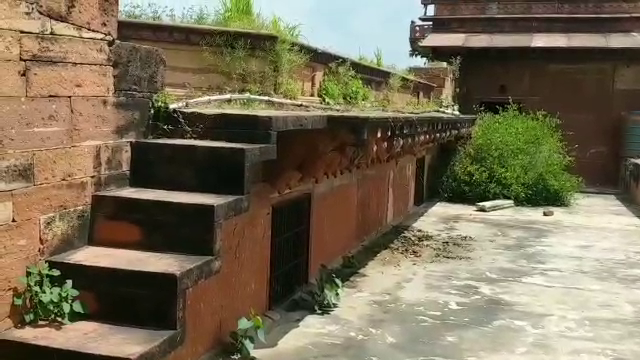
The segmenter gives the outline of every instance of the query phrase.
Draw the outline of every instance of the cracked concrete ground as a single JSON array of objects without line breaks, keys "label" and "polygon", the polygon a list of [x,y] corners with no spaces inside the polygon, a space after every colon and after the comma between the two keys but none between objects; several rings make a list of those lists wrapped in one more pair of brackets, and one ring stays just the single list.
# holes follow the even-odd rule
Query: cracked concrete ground
[{"label": "cracked concrete ground", "polygon": [[640,359],[640,220],[613,196],[583,195],[572,208],[556,209],[554,217],[542,217],[542,209],[516,208],[489,213],[479,213],[467,206],[439,203],[412,225],[436,234],[460,234],[474,236],[475,243],[468,259],[430,263],[422,259],[395,259],[387,252],[383,252],[367,265],[348,285],[339,308],[330,315],[322,316],[287,313],[270,334],[272,345],[254,352],[260,360],[299,360],[306,359],[361,360],[476,359],[480,360],[545,359]]}]

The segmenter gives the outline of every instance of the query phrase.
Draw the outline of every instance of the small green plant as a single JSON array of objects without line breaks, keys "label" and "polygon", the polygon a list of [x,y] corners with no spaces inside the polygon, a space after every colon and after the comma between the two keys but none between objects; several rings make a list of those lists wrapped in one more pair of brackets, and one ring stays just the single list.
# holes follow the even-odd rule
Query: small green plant
[{"label": "small green plant", "polygon": [[170,107],[171,103],[175,101],[174,97],[166,91],[161,91],[163,92],[158,93],[153,97],[151,110],[152,112],[152,120],[156,122],[163,123],[170,114]]},{"label": "small green plant", "polygon": [[380,48],[376,48],[376,49],[374,52],[374,64],[378,67],[382,68],[385,66],[383,54],[382,50]]},{"label": "small green plant", "polygon": [[229,81],[227,91],[238,92],[246,92],[256,95],[281,96],[287,98],[296,98],[302,94],[302,85],[297,77],[307,63],[310,56],[297,45],[289,40],[281,39],[273,43],[262,44],[258,47],[251,44],[249,40],[230,36],[216,36],[205,39],[202,44],[206,56],[219,73],[225,76]]},{"label": "small green plant", "polygon": [[252,352],[256,343],[256,338],[262,342],[265,343],[264,323],[261,317],[255,313],[252,308],[249,318],[243,317],[238,320],[237,325],[237,329],[230,334],[233,355],[242,359],[254,359]]},{"label": "small green plant", "polygon": [[80,293],[72,287],[72,280],[67,280],[62,285],[58,279],[61,274],[59,270],[50,268],[48,263],[43,262],[27,267],[27,276],[20,279],[26,284],[26,289],[20,294],[15,296],[12,303],[23,310],[23,316],[25,323],[30,324],[42,322],[69,324],[75,313],[85,313],[84,307],[76,298]]},{"label": "small green plant", "polygon": [[341,62],[331,64],[325,74],[319,89],[319,95],[323,103],[330,105],[339,105],[360,106],[370,102],[373,96],[372,90],[364,84],[359,76],[351,67],[349,63]]},{"label": "small green plant", "polygon": [[379,99],[379,104],[384,108],[388,108],[392,106],[397,101],[398,95],[400,92],[404,83],[404,80],[402,76],[397,74],[392,74],[389,78],[386,83],[384,89],[381,93]]},{"label": "small green plant", "polygon": [[315,311],[321,313],[326,313],[336,308],[337,307],[341,297],[343,289],[343,282],[338,278],[334,272],[329,269],[323,264],[320,269],[319,275],[316,281],[314,292],[312,294],[315,305]]},{"label": "small green plant", "polygon": [[499,114],[483,113],[479,116],[470,141],[456,155],[443,180],[442,193],[447,200],[458,202],[473,203],[498,199],[511,199],[519,205],[540,206],[565,206],[570,204],[573,196],[581,187],[581,180],[568,172],[573,160],[569,155],[559,127],[559,120],[543,112],[525,112],[512,105],[502,109]]}]

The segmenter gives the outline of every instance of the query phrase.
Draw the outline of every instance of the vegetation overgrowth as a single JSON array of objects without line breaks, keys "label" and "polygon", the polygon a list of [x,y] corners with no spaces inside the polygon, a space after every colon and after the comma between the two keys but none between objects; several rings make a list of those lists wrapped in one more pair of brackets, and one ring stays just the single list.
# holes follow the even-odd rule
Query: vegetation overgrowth
[{"label": "vegetation overgrowth", "polygon": [[[152,2],[142,3],[124,3],[120,13],[121,17],[129,19],[172,22],[222,27],[267,32],[279,35],[277,41],[258,44],[246,38],[229,35],[220,35],[208,37],[202,41],[203,50],[212,67],[228,80],[221,91],[229,93],[245,93],[280,97],[294,99],[303,94],[303,83],[301,77],[310,59],[310,54],[298,44],[303,38],[300,24],[288,22],[276,15],[269,17],[257,10],[253,0],[220,0],[216,7],[196,6],[186,8],[178,12],[169,6],[162,6]],[[379,67],[384,67],[399,73],[389,78],[382,91],[376,95],[347,62],[335,63],[327,70],[318,92],[324,104],[351,107],[362,107],[392,110],[403,108],[415,112],[434,110],[438,107],[435,102],[413,99],[400,101],[400,93],[404,85],[403,76],[408,75],[391,65],[385,65],[381,48],[376,50],[372,60],[360,55],[360,61]]]},{"label": "vegetation overgrowth", "polygon": [[477,120],[471,140],[462,147],[454,159],[443,180],[442,193],[445,199],[457,202],[472,203],[500,199],[511,199],[519,205],[538,206],[565,206],[570,204],[574,194],[581,188],[581,180],[568,172],[573,160],[569,155],[557,119],[544,112],[525,112],[512,105],[501,110],[498,114],[482,113]]}]

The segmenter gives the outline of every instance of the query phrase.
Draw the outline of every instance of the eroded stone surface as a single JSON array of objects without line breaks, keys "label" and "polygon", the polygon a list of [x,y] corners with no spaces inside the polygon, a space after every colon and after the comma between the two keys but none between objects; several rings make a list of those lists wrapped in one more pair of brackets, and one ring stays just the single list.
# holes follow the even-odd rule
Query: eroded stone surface
[{"label": "eroded stone surface", "polygon": [[110,65],[111,61],[109,48],[107,42],[90,39],[83,39],[79,38],[62,36],[40,35],[25,34],[20,37],[20,46],[21,58],[24,60],[30,60],[50,62],[58,62],[82,64],[105,65]]},{"label": "eroded stone surface", "polygon": [[160,49],[153,47],[130,43],[122,42],[117,42],[112,48],[114,64],[114,73],[115,89],[118,91],[123,91],[149,93],[155,93],[161,91],[164,87],[166,61]]},{"label": "eroded stone surface", "polygon": [[3,85],[0,89],[0,96],[6,97],[11,96],[19,96],[21,97],[26,95],[25,66],[25,62],[13,61],[0,61],[0,76],[3,80]]},{"label": "eroded stone surface", "polygon": [[46,255],[54,255],[86,245],[89,231],[89,206],[83,206],[40,217],[40,238],[43,246],[42,253]]},{"label": "eroded stone surface", "polygon": [[[485,360],[532,359],[640,359],[640,321],[636,315],[640,304],[640,219],[612,196],[584,196],[573,208],[555,210],[555,217],[541,217],[539,209],[513,208],[494,213],[480,213],[468,206],[439,203],[413,225],[437,234],[460,234],[473,236],[476,240],[471,259],[428,263],[421,259],[392,262],[388,253],[381,253],[349,286],[339,309],[329,316],[308,316],[298,324],[294,321],[280,325],[271,334],[272,342],[286,334],[275,347],[256,351],[256,356],[262,360],[327,359],[395,359],[480,359]],[[287,314],[291,321],[302,314]]]},{"label": "eroded stone surface", "polygon": [[79,1],[57,0],[41,0],[37,2],[39,12],[53,19],[72,24],[89,30],[106,34],[115,37],[117,36],[118,0],[85,0]]},{"label": "eroded stone surface", "polygon": [[26,70],[27,84],[27,95],[31,97],[62,96],[109,96],[113,94],[113,89],[112,68],[108,66],[42,62],[27,62]]},{"label": "eroded stone surface", "polygon": [[4,134],[0,142],[0,153],[4,150],[17,150],[36,149],[66,145],[70,143],[71,110],[69,98],[35,98],[13,97],[0,97],[0,133]]}]

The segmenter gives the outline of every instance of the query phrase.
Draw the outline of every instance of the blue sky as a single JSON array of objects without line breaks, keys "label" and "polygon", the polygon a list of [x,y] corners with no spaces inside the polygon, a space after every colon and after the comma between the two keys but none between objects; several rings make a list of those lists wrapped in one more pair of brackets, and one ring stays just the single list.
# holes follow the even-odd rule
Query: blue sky
[{"label": "blue sky", "polygon": [[[412,59],[408,56],[409,48],[408,40],[410,20],[419,18],[423,11],[420,0],[398,0],[394,2],[389,0],[255,0],[256,5],[265,14],[275,13],[291,22],[303,24],[303,31],[307,41],[312,45],[330,50],[346,56],[357,57],[359,53],[372,57],[377,46],[382,50],[385,63],[403,67],[422,63],[421,59]],[[185,6],[204,5],[211,8],[217,5],[217,0],[156,0],[152,2],[180,9]],[[148,0],[121,0],[121,3],[130,2],[148,2]]]}]

